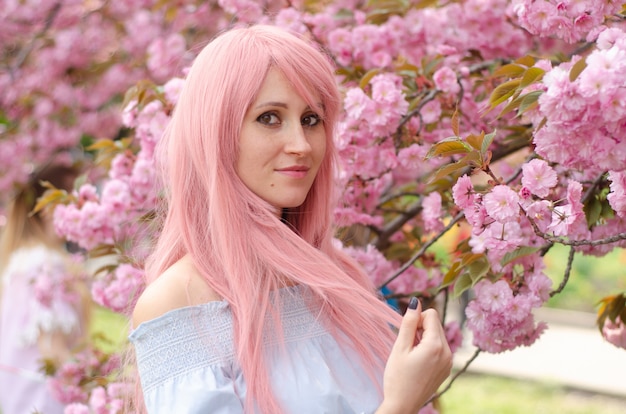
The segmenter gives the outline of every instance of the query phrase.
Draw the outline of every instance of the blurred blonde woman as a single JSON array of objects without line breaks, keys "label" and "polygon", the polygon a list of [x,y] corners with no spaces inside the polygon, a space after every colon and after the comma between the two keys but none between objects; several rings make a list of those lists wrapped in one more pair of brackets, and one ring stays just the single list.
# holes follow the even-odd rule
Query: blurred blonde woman
[{"label": "blurred blonde woman", "polygon": [[22,188],[8,206],[6,224],[0,239],[0,388],[0,412],[7,414],[31,414],[35,412],[46,414],[63,413],[63,405],[53,397],[41,369],[44,359],[58,365],[69,359],[71,351],[85,336],[89,311],[84,286],[78,282],[76,264],[72,261],[63,241],[54,232],[51,214],[45,210],[32,215],[36,200],[46,191],[40,182],[47,181],[59,189],[70,189],[78,173],[74,168],[58,164],[51,164],[34,173],[26,186]]}]

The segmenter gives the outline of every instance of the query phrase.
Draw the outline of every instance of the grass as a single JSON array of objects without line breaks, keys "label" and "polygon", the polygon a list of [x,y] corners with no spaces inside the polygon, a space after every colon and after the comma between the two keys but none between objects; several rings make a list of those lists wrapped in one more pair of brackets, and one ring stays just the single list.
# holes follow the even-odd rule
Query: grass
[{"label": "grass", "polygon": [[618,398],[581,392],[564,388],[556,384],[540,383],[529,381],[524,381],[492,376],[485,376],[465,373],[456,380],[449,391],[441,397],[440,414],[601,414],[621,414],[626,412],[626,400]]}]

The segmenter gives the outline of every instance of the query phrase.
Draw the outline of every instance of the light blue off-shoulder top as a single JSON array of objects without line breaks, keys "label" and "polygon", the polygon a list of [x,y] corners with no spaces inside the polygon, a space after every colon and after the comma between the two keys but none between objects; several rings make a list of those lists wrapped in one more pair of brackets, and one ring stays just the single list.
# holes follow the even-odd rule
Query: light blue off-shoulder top
[{"label": "light blue off-shoulder top", "polygon": [[[177,309],[139,325],[129,336],[135,348],[139,374],[146,406],[149,414],[231,414],[242,413],[246,394],[246,381],[236,360],[233,343],[232,318],[229,304],[222,300],[199,305]],[[279,345],[275,335],[265,335],[264,342],[267,347],[269,379],[274,392],[287,414],[350,414],[373,413],[381,402],[380,385],[382,381],[382,371],[375,381],[371,379],[355,352],[345,352],[336,340],[323,326],[318,316],[307,304],[312,294],[306,287],[296,286],[277,291],[281,301],[281,315],[284,333],[284,348]]]}]

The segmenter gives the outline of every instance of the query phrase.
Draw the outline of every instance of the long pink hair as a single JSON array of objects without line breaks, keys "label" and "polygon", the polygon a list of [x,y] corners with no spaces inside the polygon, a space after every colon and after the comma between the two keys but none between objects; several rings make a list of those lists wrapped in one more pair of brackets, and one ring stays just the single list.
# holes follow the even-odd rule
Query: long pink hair
[{"label": "long pink hair", "polygon": [[[331,64],[326,56],[305,40],[275,27],[261,25],[227,31],[216,38],[201,51],[191,68],[170,123],[156,151],[162,175],[166,202],[161,233],[154,250],[146,265],[148,284],[187,253],[209,286],[230,305],[233,317],[236,355],[247,384],[246,408],[256,406],[263,412],[282,412],[268,380],[268,368],[263,357],[263,333],[271,324],[266,323],[267,314],[277,319],[279,310],[271,304],[270,293],[288,283],[308,286],[322,310],[322,319],[330,333],[351,352],[358,353],[371,376],[380,376],[394,339],[390,325],[398,325],[399,315],[378,299],[371,281],[356,264],[333,245],[333,231],[331,224],[336,156],[333,141],[334,129],[340,109],[340,98]],[[244,116],[253,102],[270,67],[278,69],[311,107],[317,107],[317,99],[322,100],[327,141],[327,152],[310,192],[302,205],[287,212],[285,225],[273,212],[271,207],[247,188],[236,174],[239,135]]]}]

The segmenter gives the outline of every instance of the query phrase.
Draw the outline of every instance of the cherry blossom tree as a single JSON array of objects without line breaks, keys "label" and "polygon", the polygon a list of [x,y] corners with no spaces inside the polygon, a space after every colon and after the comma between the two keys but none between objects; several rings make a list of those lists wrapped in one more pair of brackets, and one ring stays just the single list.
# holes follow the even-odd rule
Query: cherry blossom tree
[{"label": "cherry blossom tree", "polygon": [[[91,275],[93,300],[115,312],[127,315],[143,286],[142,262],[155,229],[151,220],[158,193],[154,188],[153,150],[169,118],[184,79],[185,70],[201,43],[228,26],[260,22],[279,25],[308,37],[326,51],[336,64],[344,108],[336,139],[342,165],[336,180],[342,194],[335,211],[339,243],[365,268],[375,284],[394,300],[419,295],[427,305],[440,307],[452,349],[461,344],[461,326],[447,311],[450,304],[469,294],[464,317],[476,351],[498,353],[533,344],[548,325],[534,319],[533,312],[566,287],[575,255],[603,255],[626,244],[626,1],[584,0],[475,0],[435,2],[421,0],[255,1],[138,0],[125,2],[43,1],[10,2],[3,18],[10,24],[0,29],[3,45],[0,104],[2,163],[13,166],[0,174],[0,187],[5,195],[53,152],[81,155],[91,167],[70,194],[52,188],[37,208],[53,207],[57,232],[80,247],[88,258],[105,257],[105,264]],[[55,378],[73,413],[99,412],[105,407],[116,410],[125,386],[117,382],[72,388],[71,372],[79,379],[82,369],[61,369]],[[626,349],[626,294],[617,292],[601,300],[597,323],[602,336],[615,345]],[[570,248],[565,271],[557,287],[546,274],[545,257],[557,243]],[[108,375],[115,370],[116,357],[91,348],[76,359],[95,358],[98,369]],[[444,258],[432,249],[444,237],[456,243]]]}]

